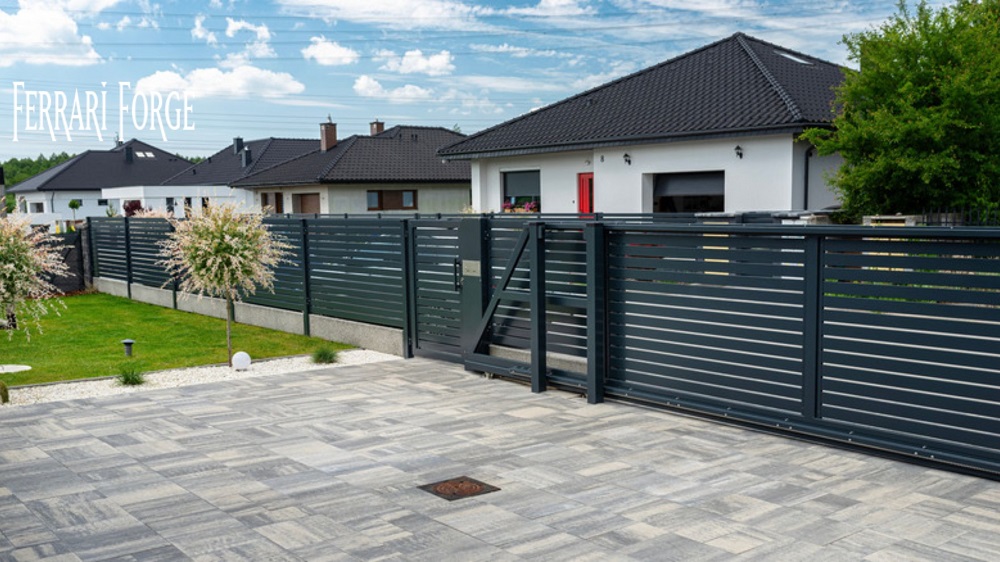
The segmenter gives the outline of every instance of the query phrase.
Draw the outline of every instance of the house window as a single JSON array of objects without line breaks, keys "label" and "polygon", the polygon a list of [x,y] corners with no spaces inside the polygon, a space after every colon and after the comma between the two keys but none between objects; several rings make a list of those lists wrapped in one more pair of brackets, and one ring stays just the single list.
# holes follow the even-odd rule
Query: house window
[{"label": "house window", "polygon": [[274,208],[274,212],[279,214],[284,213],[283,206],[283,200],[284,202],[283,194],[279,192],[274,193],[274,199],[273,204]]},{"label": "house window", "polygon": [[415,210],[418,208],[417,201],[417,190],[371,190],[367,192],[367,209],[370,211]]},{"label": "house window", "polygon": [[98,199],[97,202],[98,206],[108,206],[108,199]]},{"label": "house window", "polygon": [[721,212],[725,210],[725,203],[724,199],[725,187],[724,171],[706,172],[659,174],[654,175],[653,206],[653,212],[679,212],[684,213],[707,212]]},{"label": "house window", "polygon": [[502,206],[504,210],[525,209],[531,210],[536,212],[540,211],[540,170],[530,171],[503,172],[503,181],[504,197]]},{"label": "house window", "polygon": [[166,200],[166,209],[167,213],[173,213],[175,209],[175,198],[171,197],[167,197]]},{"label": "house window", "polygon": [[266,210],[269,205],[270,205],[269,200],[269,194],[263,191],[260,195],[260,204],[262,210]]},{"label": "house window", "polygon": [[29,205],[29,213],[44,213],[44,202],[31,202]]},{"label": "house window", "polygon": [[184,206],[185,210],[190,209],[194,206],[193,205],[192,197],[185,197],[184,200]]},{"label": "house window", "polygon": [[202,197],[201,200],[201,205],[202,209],[206,209],[208,208],[210,204],[210,200],[206,197]]}]

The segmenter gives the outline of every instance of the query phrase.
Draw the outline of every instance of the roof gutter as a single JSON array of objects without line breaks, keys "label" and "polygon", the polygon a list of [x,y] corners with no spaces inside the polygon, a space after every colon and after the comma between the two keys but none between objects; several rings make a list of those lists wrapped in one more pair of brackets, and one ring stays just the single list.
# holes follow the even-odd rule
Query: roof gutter
[{"label": "roof gutter", "polygon": [[829,128],[833,125],[829,122],[804,122],[754,128],[746,128],[690,133],[646,135],[616,138],[600,141],[577,142],[529,146],[491,150],[449,153],[445,151],[439,151],[437,155],[446,160],[466,160],[562,152],[624,146],[705,140],[733,137],[758,136],[765,134],[801,133],[805,129],[814,127]]}]

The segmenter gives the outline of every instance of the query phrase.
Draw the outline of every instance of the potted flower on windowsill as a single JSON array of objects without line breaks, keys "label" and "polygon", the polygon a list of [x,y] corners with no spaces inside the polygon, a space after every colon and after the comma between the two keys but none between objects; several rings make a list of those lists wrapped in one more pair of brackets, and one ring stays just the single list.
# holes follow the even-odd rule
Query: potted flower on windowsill
[{"label": "potted flower on windowsill", "polygon": [[524,204],[523,208],[523,212],[528,213],[538,213],[540,210],[540,206],[538,202],[533,201],[529,201]]}]

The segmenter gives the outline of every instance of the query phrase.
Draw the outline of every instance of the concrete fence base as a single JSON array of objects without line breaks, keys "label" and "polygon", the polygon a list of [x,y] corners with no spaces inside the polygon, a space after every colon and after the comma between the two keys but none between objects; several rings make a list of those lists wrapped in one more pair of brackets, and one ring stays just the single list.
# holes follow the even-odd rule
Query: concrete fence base
[{"label": "concrete fence base", "polygon": [[[375,325],[317,315],[309,315],[310,332],[312,336],[399,356],[405,356],[402,329]],[[303,334],[305,330],[303,312],[284,310],[246,303],[236,303],[234,307],[235,322],[296,334]],[[133,300],[173,309],[175,300],[173,290],[150,287],[133,283],[130,288],[127,282],[97,277],[93,279],[93,287],[99,292],[127,298],[130,291]],[[176,299],[176,309],[183,311],[224,319],[227,315],[225,300],[208,297],[200,297],[178,293]]]}]

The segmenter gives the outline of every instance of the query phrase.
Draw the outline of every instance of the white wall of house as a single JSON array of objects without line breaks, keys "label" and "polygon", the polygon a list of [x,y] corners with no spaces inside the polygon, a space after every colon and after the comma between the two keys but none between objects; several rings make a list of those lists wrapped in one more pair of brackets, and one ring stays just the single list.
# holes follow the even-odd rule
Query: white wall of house
[{"label": "white wall of house", "polygon": [[[805,159],[806,143],[795,142],[792,134],[783,134],[605,148],[593,150],[476,160],[472,161],[473,207],[484,212],[500,210],[503,193],[503,173],[510,171],[540,170],[542,212],[550,213],[577,213],[577,174],[594,172],[594,211],[620,213],[653,212],[653,179],[656,174],[719,171],[725,174],[725,212],[803,209],[805,204]],[[813,156],[809,160],[809,209],[818,209],[835,204],[837,200],[824,181],[824,173],[839,166],[841,158]],[[736,145],[741,147],[743,158],[736,155]]]},{"label": "white wall of house", "polygon": [[[138,200],[142,203],[143,207],[161,211],[167,211],[167,198],[174,198],[174,216],[183,217],[184,198],[191,198],[191,206],[196,211],[202,207],[202,201],[207,198],[210,203],[222,204],[227,203],[241,205],[249,209],[254,208],[252,193],[241,189],[234,189],[227,186],[208,185],[198,186],[160,186],[138,186],[107,188],[101,190],[102,197],[116,202],[119,215],[123,215],[123,206],[126,201]],[[104,216],[103,211],[100,216]]]},{"label": "white wall of house", "polygon": [[[87,217],[102,217],[106,216],[107,205],[99,205],[99,199],[104,199],[99,190],[69,190],[65,191],[52,191],[20,193],[15,194],[18,200],[24,198],[26,210],[32,224],[54,226],[54,223],[73,220],[74,215],[73,210],[69,208],[69,202],[74,199],[81,200],[81,207],[76,210],[75,216],[77,220],[83,220]],[[33,211],[40,204],[43,210],[40,214]]]},{"label": "white wall of house", "polygon": [[295,195],[318,193],[320,197],[320,212],[335,214],[345,213],[354,214],[368,213],[367,192],[371,190],[417,190],[417,209],[397,212],[442,213],[459,213],[470,205],[470,186],[466,183],[442,184],[406,183],[393,183],[391,184],[314,184],[303,186],[284,188],[268,188],[254,191],[255,206],[260,207],[260,191],[272,193],[277,191],[283,193],[283,208],[285,213],[298,212],[295,208]]}]

